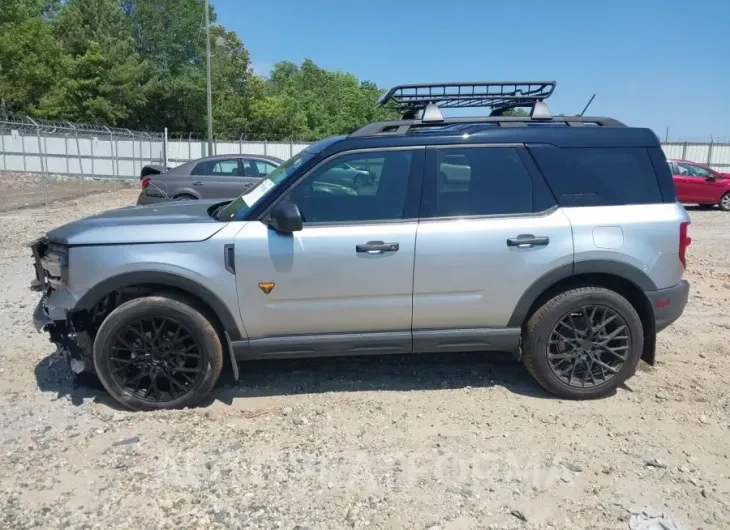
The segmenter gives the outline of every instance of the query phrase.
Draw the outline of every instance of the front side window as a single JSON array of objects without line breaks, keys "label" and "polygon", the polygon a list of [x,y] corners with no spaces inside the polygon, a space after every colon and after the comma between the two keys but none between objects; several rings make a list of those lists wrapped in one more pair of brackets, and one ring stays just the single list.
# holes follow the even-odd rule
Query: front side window
[{"label": "front side window", "polygon": [[403,220],[414,153],[410,151],[396,150],[353,154],[338,157],[324,164],[295,186],[288,198],[298,206],[305,223],[341,223],[398,220]]},{"label": "front side window", "polygon": [[678,163],[679,173],[680,175],[685,176],[701,178],[707,178],[713,175],[708,169],[693,164],[683,163]]},{"label": "front side window", "polygon": [[436,181],[427,184],[424,194],[423,217],[451,217],[522,214],[533,212],[533,181],[514,147],[475,147],[473,148],[444,148],[436,151]]},{"label": "front side window", "polygon": [[276,167],[275,165],[262,160],[248,159],[244,159],[243,164],[246,176],[253,177],[264,177],[273,171]]}]

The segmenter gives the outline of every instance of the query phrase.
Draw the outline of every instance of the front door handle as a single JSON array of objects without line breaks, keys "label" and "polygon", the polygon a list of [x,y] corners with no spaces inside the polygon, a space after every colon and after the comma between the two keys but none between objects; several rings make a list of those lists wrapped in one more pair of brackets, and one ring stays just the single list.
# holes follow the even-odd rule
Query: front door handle
[{"label": "front door handle", "polygon": [[511,247],[528,248],[536,246],[545,246],[549,244],[549,237],[545,236],[535,236],[531,234],[522,234],[514,238],[507,238],[507,246]]},{"label": "front door handle", "polygon": [[360,244],[356,245],[356,252],[360,253],[377,254],[381,254],[387,252],[395,252],[399,250],[399,243],[386,243],[382,241],[371,241],[364,244]]},{"label": "front door handle", "polygon": [[203,184],[203,182],[201,181],[200,181],[193,182],[192,186],[202,186]]}]

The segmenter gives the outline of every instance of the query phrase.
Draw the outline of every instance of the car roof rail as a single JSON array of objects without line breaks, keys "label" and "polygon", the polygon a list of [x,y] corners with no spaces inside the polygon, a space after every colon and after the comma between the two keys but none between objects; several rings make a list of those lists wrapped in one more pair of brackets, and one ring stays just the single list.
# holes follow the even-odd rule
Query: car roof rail
[{"label": "car roof rail", "polygon": [[[553,116],[544,101],[551,96],[556,86],[556,81],[498,81],[494,82],[459,82],[428,84],[411,84],[395,86],[380,96],[376,106],[400,111],[403,119],[368,123],[349,134],[353,137],[363,136],[405,134],[415,128],[427,128],[449,124],[488,123],[504,127],[531,125],[538,122],[576,126],[590,125],[599,126],[626,126],[613,118],[595,118],[579,116]],[[491,108],[490,116],[445,118],[441,112],[441,108]],[[528,116],[505,116],[507,111],[526,107],[531,109]]]}]

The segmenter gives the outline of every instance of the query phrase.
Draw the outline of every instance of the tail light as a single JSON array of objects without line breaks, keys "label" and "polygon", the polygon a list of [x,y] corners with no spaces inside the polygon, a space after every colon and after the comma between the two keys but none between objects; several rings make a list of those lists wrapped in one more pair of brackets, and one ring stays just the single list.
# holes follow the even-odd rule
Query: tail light
[{"label": "tail light", "polygon": [[142,189],[146,189],[148,186],[150,182],[150,178],[146,177],[141,179],[141,187]]},{"label": "tail light", "polygon": [[687,233],[690,222],[683,222],[680,224],[679,245],[679,258],[684,268],[686,269],[686,251],[687,247],[691,244],[691,239]]}]

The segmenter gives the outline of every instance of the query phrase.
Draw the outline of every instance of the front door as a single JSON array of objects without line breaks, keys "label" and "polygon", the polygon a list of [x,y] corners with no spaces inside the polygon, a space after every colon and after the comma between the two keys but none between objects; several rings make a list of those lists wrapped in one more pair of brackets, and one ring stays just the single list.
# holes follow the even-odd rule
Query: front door
[{"label": "front door", "polygon": [[675,163],[678,173],[673,176],[679,202],[718,203],[716,185],[717,184],[707,179],[713,175],[708,169],[697,165],[684,162]]},{"label": "front door", "polygon": [[[534,281],[550,271],[573,262],[573,242],[570,222],[561,210],[550,208],[555,204],[541,177],[530,173],[525,164],[530,161],[523,147],[475,146],[452,148],[429,148],[425,173],[423,215],[418,229],[414,284],[413,331],[417,349],[419,335],[429,336],[430,330],[461,329],[490,341],[480,330],[506,328],[521,296]],[[420,349],[434,349],[427,342]],[[445,338],[441,346],[449,346]]]},{"label": "front door", "polygon": [[[387,351],[411,351],[411,339],[413,268],[417,225],[417,213],[424,149],[394,149],[352,153],[332,158],[317,167],[285,193],[281,200],[289,200],[297,204],[304,220],[303,230],[290,234],[281,234],[269,228],[264,221],[252,221],[244,225],[235,241],[235,263],[240,310],[250,341],[268,338],[271,352],[285,353],[293,335],[297,344],[304,342],[312,346],[308,354],[316,353],[332,334],[346,334],[342,342],[329,345],[336,349],[358,348]],[[356,186],[332,178],[331,172],[338,173],[343,162],[366,168],[375,176],[369,186]],[[354,343],[349,343],[347,337],[358,338]]]}]

